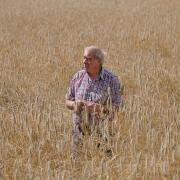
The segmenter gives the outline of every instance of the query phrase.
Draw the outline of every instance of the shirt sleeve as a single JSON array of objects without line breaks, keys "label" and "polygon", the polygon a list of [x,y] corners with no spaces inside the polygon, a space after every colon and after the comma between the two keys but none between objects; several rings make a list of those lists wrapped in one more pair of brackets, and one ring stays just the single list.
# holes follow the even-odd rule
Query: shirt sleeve
[{"label": "shirt sleeve", "polygon": [[70,84],[67,90],[67,92],[65,98],[67,100],[69,100],[74,101],[75,99],[75,75],[70,82]]},{"label": "shirt sleeve", "polygon": [[111,95],[112,105],[119,106],[121,105],[122,98],[120,94],[120,84],[119,80],[117,76],[116,75],[113,79],[112,83],[111,84]]}]

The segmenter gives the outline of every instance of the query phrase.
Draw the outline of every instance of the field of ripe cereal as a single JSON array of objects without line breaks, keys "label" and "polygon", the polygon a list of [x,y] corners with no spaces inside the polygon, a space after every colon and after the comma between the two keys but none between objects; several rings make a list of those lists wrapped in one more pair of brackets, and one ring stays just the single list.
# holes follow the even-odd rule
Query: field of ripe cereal
[{"label": "field of ripe cereal", "polygon": [[[83,0],[0,0],[0,179],[95,179],[117,179],[176,180],[180,179],[180,7],[180,0],[91,0],[87,1]],[[72,127],[70,111],[65,108],[64,98],[69,82],[73,74],[82,67],[83,48],[94,44],[107,51],[105,66],[119,76],[123,86],[124,107],[117,115],[114,120],[113,135],[108,143],[104,143],[101,139],[85,136],[83,150],[80,157],[80,161],[75,163],[71,159],[71,135]],[[108,157],[105,152],[107,147],[112,149],[112,157]],[[97,149],[97,143],[102,144]]]}]

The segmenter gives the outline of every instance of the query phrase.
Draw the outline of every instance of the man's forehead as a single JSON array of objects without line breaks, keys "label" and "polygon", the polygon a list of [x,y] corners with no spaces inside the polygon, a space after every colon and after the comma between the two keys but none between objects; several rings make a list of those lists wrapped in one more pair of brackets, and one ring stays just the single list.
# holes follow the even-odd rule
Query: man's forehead
[{"label": "man's forehead", "polygon": [[91,51],[87,49],[84,51],[84,55],[89,56],[93,55]]}]

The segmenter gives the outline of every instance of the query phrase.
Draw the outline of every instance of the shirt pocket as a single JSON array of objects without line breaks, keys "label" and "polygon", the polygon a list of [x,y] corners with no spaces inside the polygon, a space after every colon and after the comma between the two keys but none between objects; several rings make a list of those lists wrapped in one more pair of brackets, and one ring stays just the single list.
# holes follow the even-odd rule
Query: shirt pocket
[{"label": "shirt pocket", "polygon": [[75,99],[78,100],[83,100],[84,98],[84,93],[85,95],[84,90],[83,88],[78,88],[76,91],[75,95]]},{"label": "shirt pocket", "polygon": [[96,92],[96,102],[102,104],[106,104],[108,98],[108,94],[106,90],[102,90],[98,92]]}]

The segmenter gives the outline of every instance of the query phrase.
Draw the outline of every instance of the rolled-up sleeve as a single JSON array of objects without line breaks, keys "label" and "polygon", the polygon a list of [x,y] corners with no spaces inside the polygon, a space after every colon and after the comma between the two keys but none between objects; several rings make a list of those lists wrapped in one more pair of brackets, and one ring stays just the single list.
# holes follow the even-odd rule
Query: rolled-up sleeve
[{"label": "rolled-up sleeve", "polygon": [[74,76],[70,82],[70,84],[67,90],[67,92],[65,98],[67,100],[69,100],[74,101],[75,99],[75,78]]},{"label": "rolled-up sleeve", "polygon": [[121,87],[120,82],[117,76],[115,76],[112,81],[111,84],[111,91],[112,105],[116,106],[120,106],[121,104],[122,98],[120,93],[120,89]]}]

